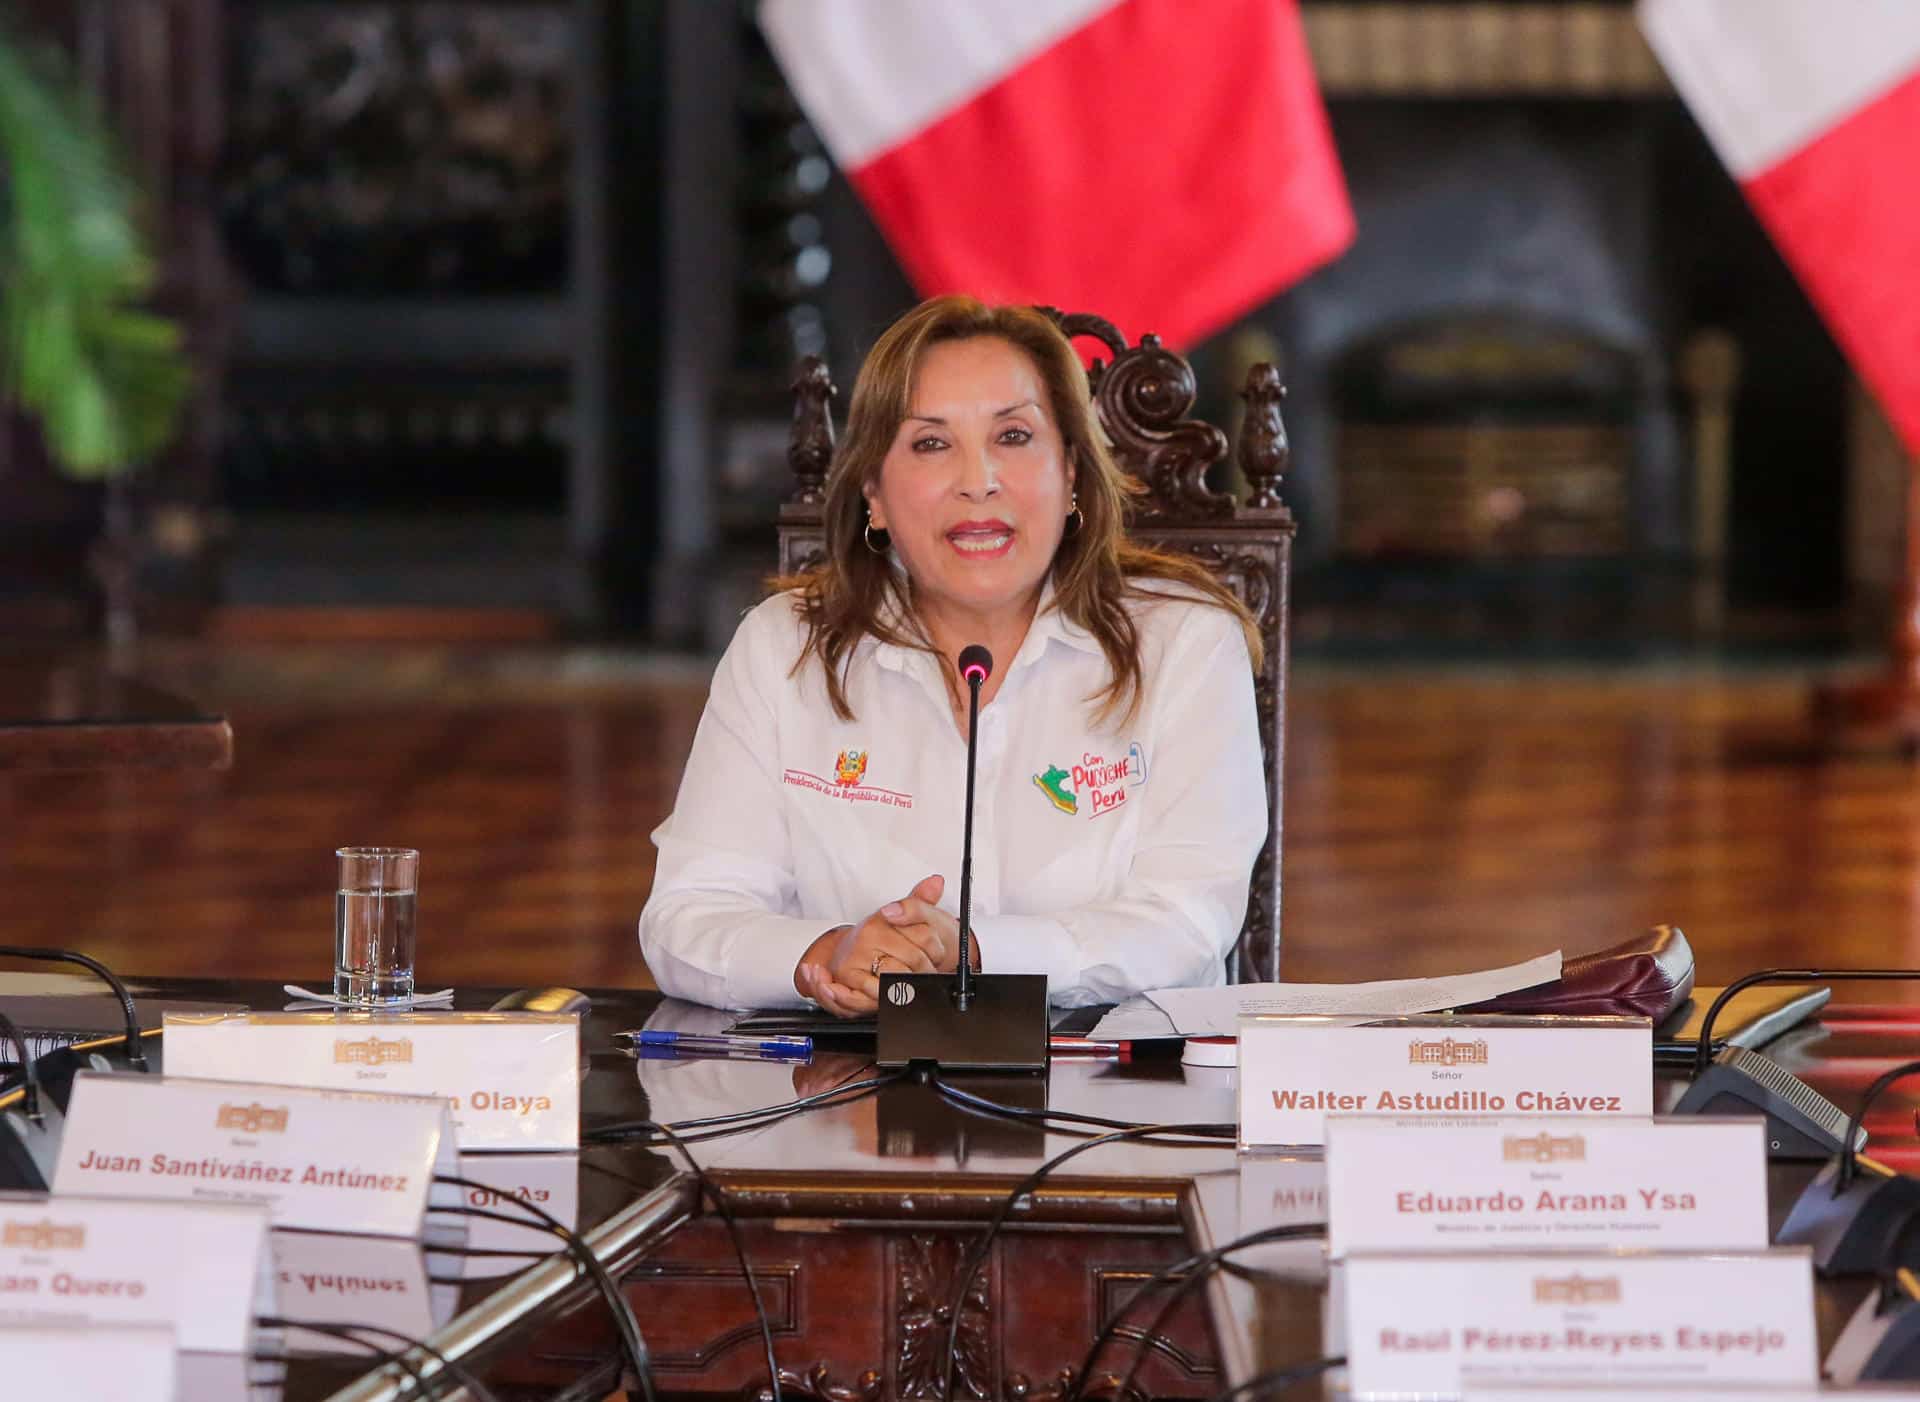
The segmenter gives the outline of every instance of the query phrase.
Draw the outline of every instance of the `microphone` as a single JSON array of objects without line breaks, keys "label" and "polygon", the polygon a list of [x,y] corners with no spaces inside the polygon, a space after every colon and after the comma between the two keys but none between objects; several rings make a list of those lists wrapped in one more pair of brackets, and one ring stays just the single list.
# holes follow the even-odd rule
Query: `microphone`
[{"label": "microphone", "polygon": [[148,1069],[133,1000],[124,982],[104,965],[88,956],[69,950],[7,945],[0,945],[0,957],[51,962],[71,963],[87,969],[110,986],[121,1004],[125,1022],[125,1054],[133,1069],[144,1072]]},{"label": "microphone", "polygon": [[[22,1086],[0,1096],[0,1190],[46,1191],[50,1185],[51,1167],[58,1140],[50,1137],[42,1104],[39,1071],[24,1034],[10,1017],[0,1012],[0,1031],[14,1044],[20,1061]],[[18,1096],[19,1117],[14,1116],[14,1096]]]},{"label": "microphone", "polygon": [[[1836,1159],[1828,1163],[1799,1196],[1779,1232],[1778,1244],[1811,1246],[1816,1270],[1824,1276],[1876,1273],[1891,1267],[1908,1267],[1913,1244],[1909,1239],[1920,1210],[1920,1181],[1895,1172],[1857,1153],[1855,1147],[1843,1147]],[[1870,1106],[1891,1084],[1920,1072],[1920,1061],[1910,1061],[1889,1069],[1868,1087],[1849,1121],[1847,1143],[1851,1146]]]},{"label": "microphone", "polygon": [[957,969],[955,975],[881,973],[876,1023],[876,1061],[880,1067],[900,1067],[922,1062],[944,1067],[1008,1070],[1045,1070],[1048,1051],[1046,977],[1041,974],[974,975],[971,966],[971,873],[978,717],[981,688],[994,668],[990,651],[979,643],[964,647],[957,660],[960,675],[968,690],[967,753],[958,929]]},{"label": "microphone", "polygon": [[1729,1046],[1713,1054],[1711,1035],[1716,1016],[1740,991],[1759,984],[1822,981],[1920,980],[1920,971],[1892,969],[1766,969],[1729,983],[1710,1006],[1701,1024],[1693,1081],[1672,1111],[1677,1114],[1764,1116],[1769,1158],[1822,1160],[1850,1146],[1855,1150],[1865,1145],[1865,1131],[1829,1100],[1762,1052]]}]

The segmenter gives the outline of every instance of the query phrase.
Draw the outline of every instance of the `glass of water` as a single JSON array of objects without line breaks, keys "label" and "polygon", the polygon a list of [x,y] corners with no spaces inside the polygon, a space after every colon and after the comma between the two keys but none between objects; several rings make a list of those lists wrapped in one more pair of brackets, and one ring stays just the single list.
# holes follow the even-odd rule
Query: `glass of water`
[{"label": "glass of water", "polygon": [[412,1004],[416,945],[416,883],[419,853],[415,849],[384,847],[344,847],[337,850],[339,876],[336,903],[334,996],[341,1001],[361,1006],[387,1008]]}]

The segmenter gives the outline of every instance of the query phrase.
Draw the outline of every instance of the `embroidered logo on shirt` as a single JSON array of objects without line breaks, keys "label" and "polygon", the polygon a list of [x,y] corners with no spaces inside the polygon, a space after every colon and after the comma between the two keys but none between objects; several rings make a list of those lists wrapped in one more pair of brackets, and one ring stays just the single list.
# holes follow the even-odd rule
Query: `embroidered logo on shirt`
[{"label": "embroidered logo on shirt", "polygon": [[1131,743],[1125,757],[1111,760],[1100,754],[1085,751],[1079,762],[1066,768],[1051,764],[1042,772],[1031,775],[1032,781],[1056,809],[1070,816],[1077,815],[1081,797],[1087,797],[1091,817],[1116,810],[1127,802],[1130,790],[1145,781],[1146,771],[1143,749],[1137,741]]},{"label": "embroidered logo on shirt", "polygon": [[835,765],[835,783],[844,786],[857,786],[861,781],[867,769],[868,755],[866,751],[858,750],[843,750],[837,755]]},{"label": "embroidered logo on shirt", "polygon": [[859,803],[876,803],[886,807],[911,809],[914,801],[912,795],[864,783],[871,751],[846,748],[835,755],[831,779],[791,767],[783,772],[783,782],[834,798]]},{"label": "embroidered logo on shirt", "polygon": [[1031,775],[1032,781],[1056,808],[1069,815],[1077,813],[1078,804],[1076,792],[1061,785],[1070,777],[1067,771],[1056,766],[1049,766],[1043,773]]}]

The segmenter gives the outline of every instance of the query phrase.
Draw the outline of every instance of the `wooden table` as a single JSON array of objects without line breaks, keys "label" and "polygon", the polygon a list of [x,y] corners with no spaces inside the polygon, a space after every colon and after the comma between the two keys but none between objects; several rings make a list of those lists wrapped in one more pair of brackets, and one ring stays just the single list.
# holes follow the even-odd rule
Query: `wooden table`
[{"label": "wooden table", "polygon": [[[939,1397],[957,1264],[1014,1186],[1044,1159],[1079,1141],[1041,1126],[962,1114],[910,1081],[692,1148],[737,1219],[770,1318],[787,1395],[843,1402]],[[1152,1272],[1271,1220],[1272,1203],[1244,1203],[1246,1163],[1231,1146],[1103,1145],[1072,1161],[1022,1202],[960,1307],[957,1398],[1058,1399],[1069,1391],[1091,1339]],[[576,1227],[604,1252],[645,1329],[660,1391],[677,1396],[753,1397],[767,1382],[759,1331],[727,1231],[676,1156],[654,1147],[600,1145],[579,1155]],[[1152,1307],[1135,1311],[1092,1371],[1091,1394],[1109,1398],[1138,1355],[1139,1395],[1205,1398],[1261,1372],[1321,1354],[1325,1267],[1319,1242],[1262,1247],[1239,1274],[1218,1273],[1149,1335]],[[608,1314],[561,1257],[543,1256],[480,1280],[463,1270],[435,1318],[435,1345],[477,1367],[502,1398],[601,1397],[618,1386],[620,1363]],[[645,1025],[694,1031],[720,1028],[727,1016],[637,991],[599,991],[583,1028],[585,1127],[643,1118],[672,1122],[779,1103],[862,1074],[863,1061],[821,1052],[809,1066],[744,1060],[638,1061],[613,1046],[611,1032]],[[1094,1062],[1057,1059],[1046,1077],[976,1081],[992,1099],[1148,1122],[1233,1121],[1233,1075],[1168,1061]],[[1783,1040],[1781,1060],[1846,1108],[1878,1071],[1913,1054],[1918,1032],[1907,1011],[1838,1011]],[[293,1366],[285,1397],[370,1402],[395,1396],[392,1380],[341,1360]],[[135,992],[278,1007],[286,1000],[275,985],[196,980],[136,982]],[[1896,1087],[1869,1123],[1883,1158],[1914,1154],[1914,1094]],[[1868,1284],[1823,1282],[1819,1301],[1823,1353]],[[1771,1174],[1776,1226],[1812,1168],[1781,1165]],[[460,1006],[488,1007],[496,990],[462,992]],[[447,1278],[446,1257],[427,1253],[429,1279]],[[1662,1082],[1663,1102],[1678,1094],[1678,1082]]]},{"label": "wooden table", "polygon": [[0,657],[0,771],[128,769],[225,769],[232,763],[232,734],[227,720],[155,687],[116,675],[93,661],[50,661]]}]

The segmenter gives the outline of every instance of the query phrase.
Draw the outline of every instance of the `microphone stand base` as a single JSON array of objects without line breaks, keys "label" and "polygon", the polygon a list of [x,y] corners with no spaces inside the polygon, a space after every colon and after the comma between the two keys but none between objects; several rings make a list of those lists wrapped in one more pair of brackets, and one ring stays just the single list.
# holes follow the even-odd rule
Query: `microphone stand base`
[{"label": "microphone stand base", "polygon": [[971,1002],[964,1012],[954,1005],[957,975],[883,973],[880,980],[876,1025],[876,1061],[883,1068],[903,1067],[916,1062],[934,1063],[944,1068],[1043,1072],[1048,1064],[1049,1028],[1046,977],[1040,974],[977,974],[970,979]]}]

